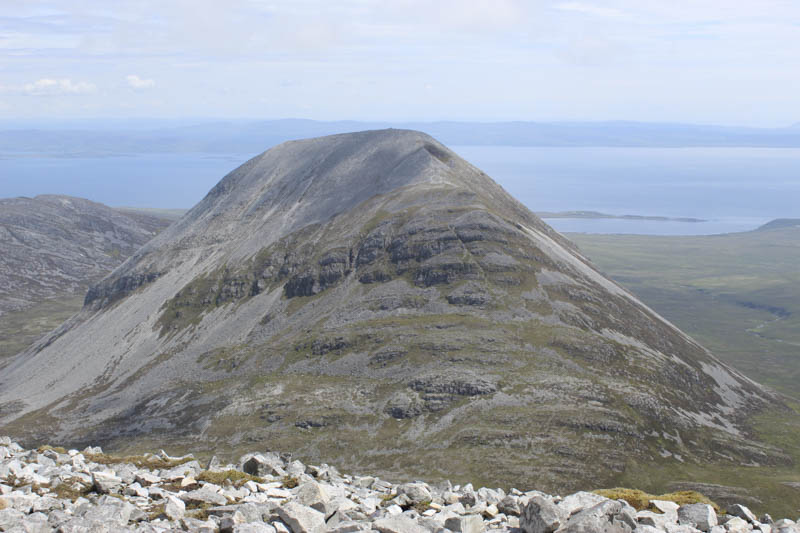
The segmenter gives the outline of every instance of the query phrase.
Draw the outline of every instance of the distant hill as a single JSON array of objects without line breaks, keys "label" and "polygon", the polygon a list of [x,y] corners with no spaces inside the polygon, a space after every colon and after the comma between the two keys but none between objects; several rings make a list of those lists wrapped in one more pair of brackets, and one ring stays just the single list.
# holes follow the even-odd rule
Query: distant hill
[{"label": "distant hill", "polygon": [[755,231],[765,231],[777,229],[796,228],[800,228],[800,218],[778,218],[780,219],[775,219],[757,228]]},{"label": "distant hill", "polygon": [[0,315],[10,311],[19,311],[54,296],[81,293],[124,261],[137,249],[171,223],[163,217],[137,213],[124,214],[107,206],[81,198],[53,195],[43,195],[32,198],[18,198],[0,199]]},{"label": "distant hill", "polygon": [[673,217],[642,215],[617,215],[609,214],[593,211],[561,211],[559,212],[536,212],[538,216],[544,219],[572,218],[587,219],[617,219],[628,220],[667,221],[688,222],[692,223],[697,222],[707,222],[703,219],[684,217]]}]

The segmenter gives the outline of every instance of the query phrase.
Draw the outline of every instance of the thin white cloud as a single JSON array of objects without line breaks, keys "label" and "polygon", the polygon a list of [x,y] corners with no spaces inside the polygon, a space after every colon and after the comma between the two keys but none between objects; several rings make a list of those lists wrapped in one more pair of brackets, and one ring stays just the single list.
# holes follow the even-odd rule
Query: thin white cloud
[{"label": "thin white cloud", "polygon": [[[587,119],[678,120],[735,123],[782,123],[797,106],[796,86],[800,86],[800,0],[754,0],[732,4],[729,0],[525,0],[271,0],[143,0],[115,2],[96,0],[0,0],[0,91],[9,110],[0,116],[112,115],[243,116],[386,119]],[[77,97],[74,93],[87,90],[76,77],[99,84],[94,98]],[[35,98],[26,94],[73,94],[65,97]],[[73,78],[62,85],[59,77]]]},{"label": "thin white cloud", "polygon": [[26,94],[36,96],[46,96],[70,94],[81,94],[92,93],[96,91],[96,86],[92,83],[83,81],[75,82],[67,78],[56,79],[50,78],[43,78],[34,82],[26,84],[22,87],[22,91]]},{"label": "thin white cloud", "polygon": [[145,79],[141,78],[137,75],[130,74],[126,76],[126,80],[129,86],[134,89],[146,89],[155,87],[156,83],[153,79]]},{"label": "thin white cloud", "polygon": [[595,16],[607,18],[623,18],[629,15],[627,13],[618,9],[612,8],[581,2],[564,2],[554,6],[556,10],[575,12]]}]

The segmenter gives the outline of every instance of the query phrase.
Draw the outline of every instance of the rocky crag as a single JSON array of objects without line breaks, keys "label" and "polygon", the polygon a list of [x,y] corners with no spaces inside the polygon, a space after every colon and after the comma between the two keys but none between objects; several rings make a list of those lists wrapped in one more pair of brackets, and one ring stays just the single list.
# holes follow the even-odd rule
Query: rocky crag
[{"label": "rocky crag", "polygon": [[115,450],[142,448],[153,442],[186,448],[199,439],[204,448],[233,455],[263,442],[308,459],[334,462],[352,470],[400,478],[444,479],[566,490],[609,485],[647,464],[793,467],[793,455],[759,437],[750,421],[759,414],[796,416],[770,392],[729,367],[616,284],[599,274],[580,252],[479,170],[427,135],[414,131],[382,130],[291,142],[275,147],[230,173],[196,206],[88,291],[82,312],[10,362],[0,377],[0,425],[29,444],[56,440],[76,445],[94,442]]},{"label": "rocky crag", "polygon": [[100,280],[169,224],[164,218],[144,214],[122,213],[104,205],[80,198],[54,195],[44,195],[33,198],[18,198],[0,199],[0,314],[21,310],[43,300],[66,294],[84,293],[88,286]]},{"label": "rocky crag", "polygon": [[215,457],[204,467],[191,456],[175,458],[163,453],[124,458],[105,455],[100,448],[92,447],[80,451],[47,447],[27,451],[6,437],[0,439],[0,531],[53,532],[148,532],[189,531],[213,533],[348,533],[373,531],[383,533],[479,533],[489,530],[522,533],[744,533],[751,532],[800,533],[800,527],[790,519],[773,520],[768,514],[758,519],[746,506],[733,504],[723,513],[691,494],[675,495],[687,500],[680,505],[674,501],[653,499],[641,503],[639,511],[624,500],[613,500],[594,493],[580,492],[563,497],[538,492],[454,486],[448,481],[435,486],[422,482],[393,484],[371,476],[343,475],[335,467],[306,465],[288,455],[271,452],[246,454],[235,464],[222,465]]}]

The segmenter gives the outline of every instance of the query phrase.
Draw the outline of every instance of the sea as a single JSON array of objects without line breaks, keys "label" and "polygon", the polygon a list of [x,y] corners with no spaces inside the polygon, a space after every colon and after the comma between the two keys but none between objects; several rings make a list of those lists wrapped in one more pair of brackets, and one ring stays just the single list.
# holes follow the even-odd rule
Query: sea
[{"label": "sea", "polygon": [[[702,219],[702,222],[569,218],[549,218],[545,221],[562,232],[655,234],[660,235],[704,235],[752,230],[774,218],[800,218],[800,148],[607,148],[476,146],[454,146],[456,152],[494,178],[502,186],[534,212],[593,211],[614,215],[631,215]],[[166,208],[189,208],[202,198],[215,183],[254,154],[181,153],[177,154],[130,154],[110,156],[64,156],[0,153],[0,197],[64,194],[83,197],[114,206]]]}]

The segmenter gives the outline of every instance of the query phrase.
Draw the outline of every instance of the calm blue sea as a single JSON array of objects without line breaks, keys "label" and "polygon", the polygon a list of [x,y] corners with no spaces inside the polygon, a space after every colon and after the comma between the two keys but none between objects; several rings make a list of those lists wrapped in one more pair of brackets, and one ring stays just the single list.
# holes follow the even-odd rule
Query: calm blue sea
[{"label": "calm blue sea", "polygon": [[189,208],[199,201],[223,176],[256,154],[190,154],[143,154],[95,158],[75,157],[35,157],[31,155],[0,156],[0,198],[46,194],[62,194],[81,197],[113,206],[168,208]]},{"label": "calm blue sea", "polygon": [[[700,223],[615,220],[547,219],[557,230],[605,233],[681,234],[707,234],[749,230],[773,218],[784,217],[800,218],[800,149],[740,148],[553,148],[490,146],[455,146],[455,151],[483,170],[534,211],[588,210],[620,215],[625,214],[702,218],[709,221]],[[211,154],[133,155],[97,158],[65,157],[40,157],[4,154],[0,158],[0,197],[27,196],[54,193],[85,197],[111,205],[172,208],[193,206],[225,174],[255,154]]]}]

